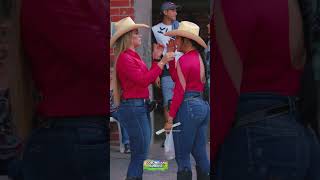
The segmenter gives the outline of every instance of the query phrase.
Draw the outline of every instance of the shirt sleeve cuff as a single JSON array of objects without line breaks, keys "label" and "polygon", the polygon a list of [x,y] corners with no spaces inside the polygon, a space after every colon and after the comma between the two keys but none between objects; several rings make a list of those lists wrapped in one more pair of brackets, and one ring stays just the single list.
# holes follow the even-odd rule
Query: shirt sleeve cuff
[{"label": "shirt sleeve cuff", "polygon": [[153,63],[153,65],[152,69],[156,69],[157,70],[153,70],[158,74],[161,75],[162,71],[162,70],[158,65],[157,63]]},{"label": "shirt sleeve cuff", "polygon": [[169,110],[169,116],[173,118],[173,120],[176,116],[176,111],[175,113],[172,109],[170,112]]},{"label": "shirt sleeve cuff", "polygon": [[169,62],[169,68],[175,68],[175,60],[173,60]]}]

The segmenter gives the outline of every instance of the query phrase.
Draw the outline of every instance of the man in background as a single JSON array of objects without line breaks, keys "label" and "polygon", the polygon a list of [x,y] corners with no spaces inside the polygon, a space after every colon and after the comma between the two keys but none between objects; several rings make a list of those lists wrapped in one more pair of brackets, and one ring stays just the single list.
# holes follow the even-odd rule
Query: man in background
[{"label": "man in background", "polygon": [[[171,31],[178,28],[179,24],[180,23],[176,20],[177,16],[177,10],[181,8],[180,7],[172,2],[165,2],[161,5],[160,10],[161,22],[157,24],[152,27],[152,43],[155,44],[162,44],[164,47],[163,55],[167,52],[167,43],[169,42],[170,38],[169,36],[165,36],[164,33]],[[165,121],[167,121],[169,116],[168,111],[169,102],[171,101],[173,95],[174,83],[170,75],[169,70],[168,71],[169,67],[170,66],[166,65],[163,70],[161,77],[159,77],[156,81],[156,86],[161,88],[163,98],[163,102]],[[175,60],[177,61],[182,54],[181,52],[176,52],[175,55]]]}]

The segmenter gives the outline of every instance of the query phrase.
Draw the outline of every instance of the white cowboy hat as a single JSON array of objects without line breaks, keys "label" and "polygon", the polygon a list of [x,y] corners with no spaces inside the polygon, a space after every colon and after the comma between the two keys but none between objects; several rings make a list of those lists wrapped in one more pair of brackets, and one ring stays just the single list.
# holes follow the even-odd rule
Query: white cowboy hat
[{"label": "white cowboy hat", "polygon": [[129,17],[127,17],[122,19],[117,22],[112,22],[111,27],[111,31],[112,35],[110,41],[110,47],[112,47],[118,38],[119,38],[124,34],[132,30],[144,27],[145,28],[149,28],[149,26],[144,24],[137,24]]},{"label": "white cowboy hat", "polygon": [[203,47],[206,48],[207,48],[207,46],[203,39],[199,36],[199,30],[200,30],[199,26],[194,23],[187,21],[181,21],[179,24],[179,25],[178,29],[167,32],[163,35],[170,36],[180,36],[188,38],[193,40]]}]

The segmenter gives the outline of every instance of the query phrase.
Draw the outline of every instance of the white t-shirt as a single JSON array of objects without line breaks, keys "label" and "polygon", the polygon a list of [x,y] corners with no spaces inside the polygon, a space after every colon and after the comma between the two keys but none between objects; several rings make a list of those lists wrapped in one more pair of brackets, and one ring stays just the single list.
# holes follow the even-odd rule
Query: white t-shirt
[{"label": "white t-shirt", "polygon": [[[166,36],[163,34],[172,30],[172,25],[167,25],[161,22],[161,23],[158,24],[152,27],[152,31],[157,42],[157,43],[161,44],[165,46],[164,48],[163,55],[166,54],[167,50],[167,43],[169,42],[170,38],[169,36]],[[183,54],[183,53],[176,51],[175,54],[175,60],[177,61]],[[167,63],[167,68],[169,68],[169,66]]]}]

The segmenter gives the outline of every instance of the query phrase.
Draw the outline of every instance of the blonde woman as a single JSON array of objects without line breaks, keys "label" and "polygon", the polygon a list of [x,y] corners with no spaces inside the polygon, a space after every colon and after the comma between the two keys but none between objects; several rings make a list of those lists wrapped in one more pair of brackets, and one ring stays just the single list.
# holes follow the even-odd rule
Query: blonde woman
[{"label": "blonde woman", "polygon": [[[143,172],[143,162],[147,157],[149,145],[151,137],[150,118],[148,108],[148,102],[149,95],[148,86],[154,82],[161,73],[164,65],[173,60],[174,54],[173,52],[167,54],[157,63],[152,66],[150,70],[149,70],[144,62],[135,50],[135,49],[141,45],[141,36],[139,33],[138,28],[148,28],[149,26],[142,24],[135,24],[133,20],[129,17],[112,24],[114,31],[110,41],[110,45],[115,48],[115,52],[116,58],[114,74],[114,100],[116,105],[120,103],[119,110],[120,120],[122,124],[126,129],[129,135],[131,154],[131,159],[127,173],[127,180],[141,180]],[[163,49],[162,45],[155,45],[152,58],[157,59],[161,56]]]}]

